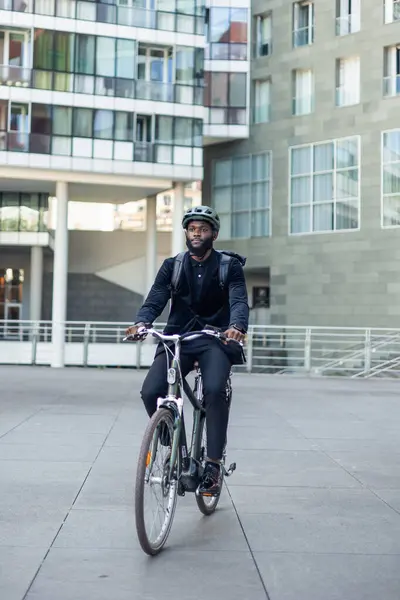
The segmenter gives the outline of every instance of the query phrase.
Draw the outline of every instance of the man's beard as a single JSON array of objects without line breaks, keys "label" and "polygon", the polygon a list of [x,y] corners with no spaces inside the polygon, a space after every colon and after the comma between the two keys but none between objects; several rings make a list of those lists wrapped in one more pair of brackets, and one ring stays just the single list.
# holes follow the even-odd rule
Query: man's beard
[{"label": "man's beard", "polygon": [[213,247],[213,238],[212,236],[203,240],[202,239],[202,243],[194,247],[192,243],[187,237],[186,244],[188,249],[191,255],[201,258],[207,253],[207,251]]}]

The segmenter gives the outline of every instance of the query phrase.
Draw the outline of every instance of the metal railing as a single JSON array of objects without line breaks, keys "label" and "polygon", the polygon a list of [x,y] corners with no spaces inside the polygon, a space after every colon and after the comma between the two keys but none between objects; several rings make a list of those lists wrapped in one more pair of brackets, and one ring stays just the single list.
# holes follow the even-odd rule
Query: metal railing
[{"label": "metal railing", "polygon": [[[127,141],[123,142],[98,138],[88,138],[31,133],[15,131],[0,131],[0,151],[5,151],[19,153],[28,153],[70,157],[76,157],[96,159],[119,160],[137,162],[172,164],[182,164],[182,157],[176,149],[177,144],[173,145],[138,141]],[[192,153],[192,147],[199,147],[198,143],[191,146],[184,139],[184,146],[188,153]],[[188,165],[187,153],[183,164]]]},{"label": "metal railing", "polygon": [[144,6],[119,6],[115,4],[100,3],[84,0],[0,0],[0,10],[18,12],[103,23],[142,28],[158,29],[168,31],[204,35],[204,14],[188,14],[178,10],[171,12],[148,9]]},{"label": "metal railing", "polygon": [[198,85],[179,83],[173,83],[107,76],[98,76],[38,69],[32,69],[28,67],[17,67],[5,65],[0,65],[0,85],[4,85],[16,87],[28,87],[41,90],[95,95],[129,99],[134,99],[185,104],[200,106],[203,105],[204,87],[201,83],[202,79],[202,73],[198,73],[197,79]]},{"label": "metal railing", "polygon": [[27,87],[30,85],[31,77],[31,69],[23,66],[4,65],[0,65],[0,84],[4,85],[22,87]]},{"label": "metal railing", "polygon": [[[244,365],[234,367],[235,371],[281,375],[298,374],[309,376],[338,376],[358,378],[383,377],[400,378],[400,330],[380,329],[264,326],[251,325],[249,329],[244,348],[247,361]],[[104,366],[149,367],[153,359],[155,346],[152,342],[134,345],[122,343],[127,323],[89,322],[66,322],[65,326],[66,364],[82,366]],[[0,364],[51,364],[52,346],[52,321],[0,321]],[[159,323],[155,326],[162,329],[165,324]]]},{"label": "metal railing", "polygon": [[293,30],[293,44],[294,48],[303,46],[310,45],[314,43],[314,26],[308,26],[300,28]]}]

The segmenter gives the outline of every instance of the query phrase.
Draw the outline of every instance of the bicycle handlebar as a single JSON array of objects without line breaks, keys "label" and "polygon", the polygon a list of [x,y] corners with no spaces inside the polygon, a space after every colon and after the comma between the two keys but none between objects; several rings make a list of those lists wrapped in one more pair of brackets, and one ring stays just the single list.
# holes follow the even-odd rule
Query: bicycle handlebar
[{"label": "bicycle handlebar", "polygon": [[224,333],[212,330],[206,329],[198,331],[189,332],[182,334],[164,334],[152,328],[140,327],[137,336],[126,336],[122,341],[135,341],[149,334],[163,341],[191,341],[200,337],[205,336],[213,337],[219,339],[224,342],[234,342],[242,346],[244,345],[240,342],[232,338],[227,338]]}]

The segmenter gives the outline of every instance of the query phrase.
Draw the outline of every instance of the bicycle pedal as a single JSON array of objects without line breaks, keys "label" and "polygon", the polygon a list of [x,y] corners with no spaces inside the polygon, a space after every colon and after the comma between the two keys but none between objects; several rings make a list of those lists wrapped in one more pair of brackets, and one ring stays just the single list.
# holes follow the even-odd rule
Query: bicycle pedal
[{"label": "bicycle pedal", "polygon": [[224,474],[226,477],[230,477],[236,469],[236,463],[231,463],[231,464],[228,469],[229,470],[224,469]]}]

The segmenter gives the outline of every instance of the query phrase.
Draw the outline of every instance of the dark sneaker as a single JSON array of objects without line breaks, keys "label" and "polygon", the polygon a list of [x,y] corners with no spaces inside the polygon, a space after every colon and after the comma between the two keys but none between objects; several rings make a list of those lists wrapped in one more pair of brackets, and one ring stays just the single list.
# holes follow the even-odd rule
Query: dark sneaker
[{"label": "dark sneaker", "polygon": [[211,463],[207,463],[200,483],[197,489],[197,494],[204,496],[218,496],[221,492],[221,471],[219,467]]}]

